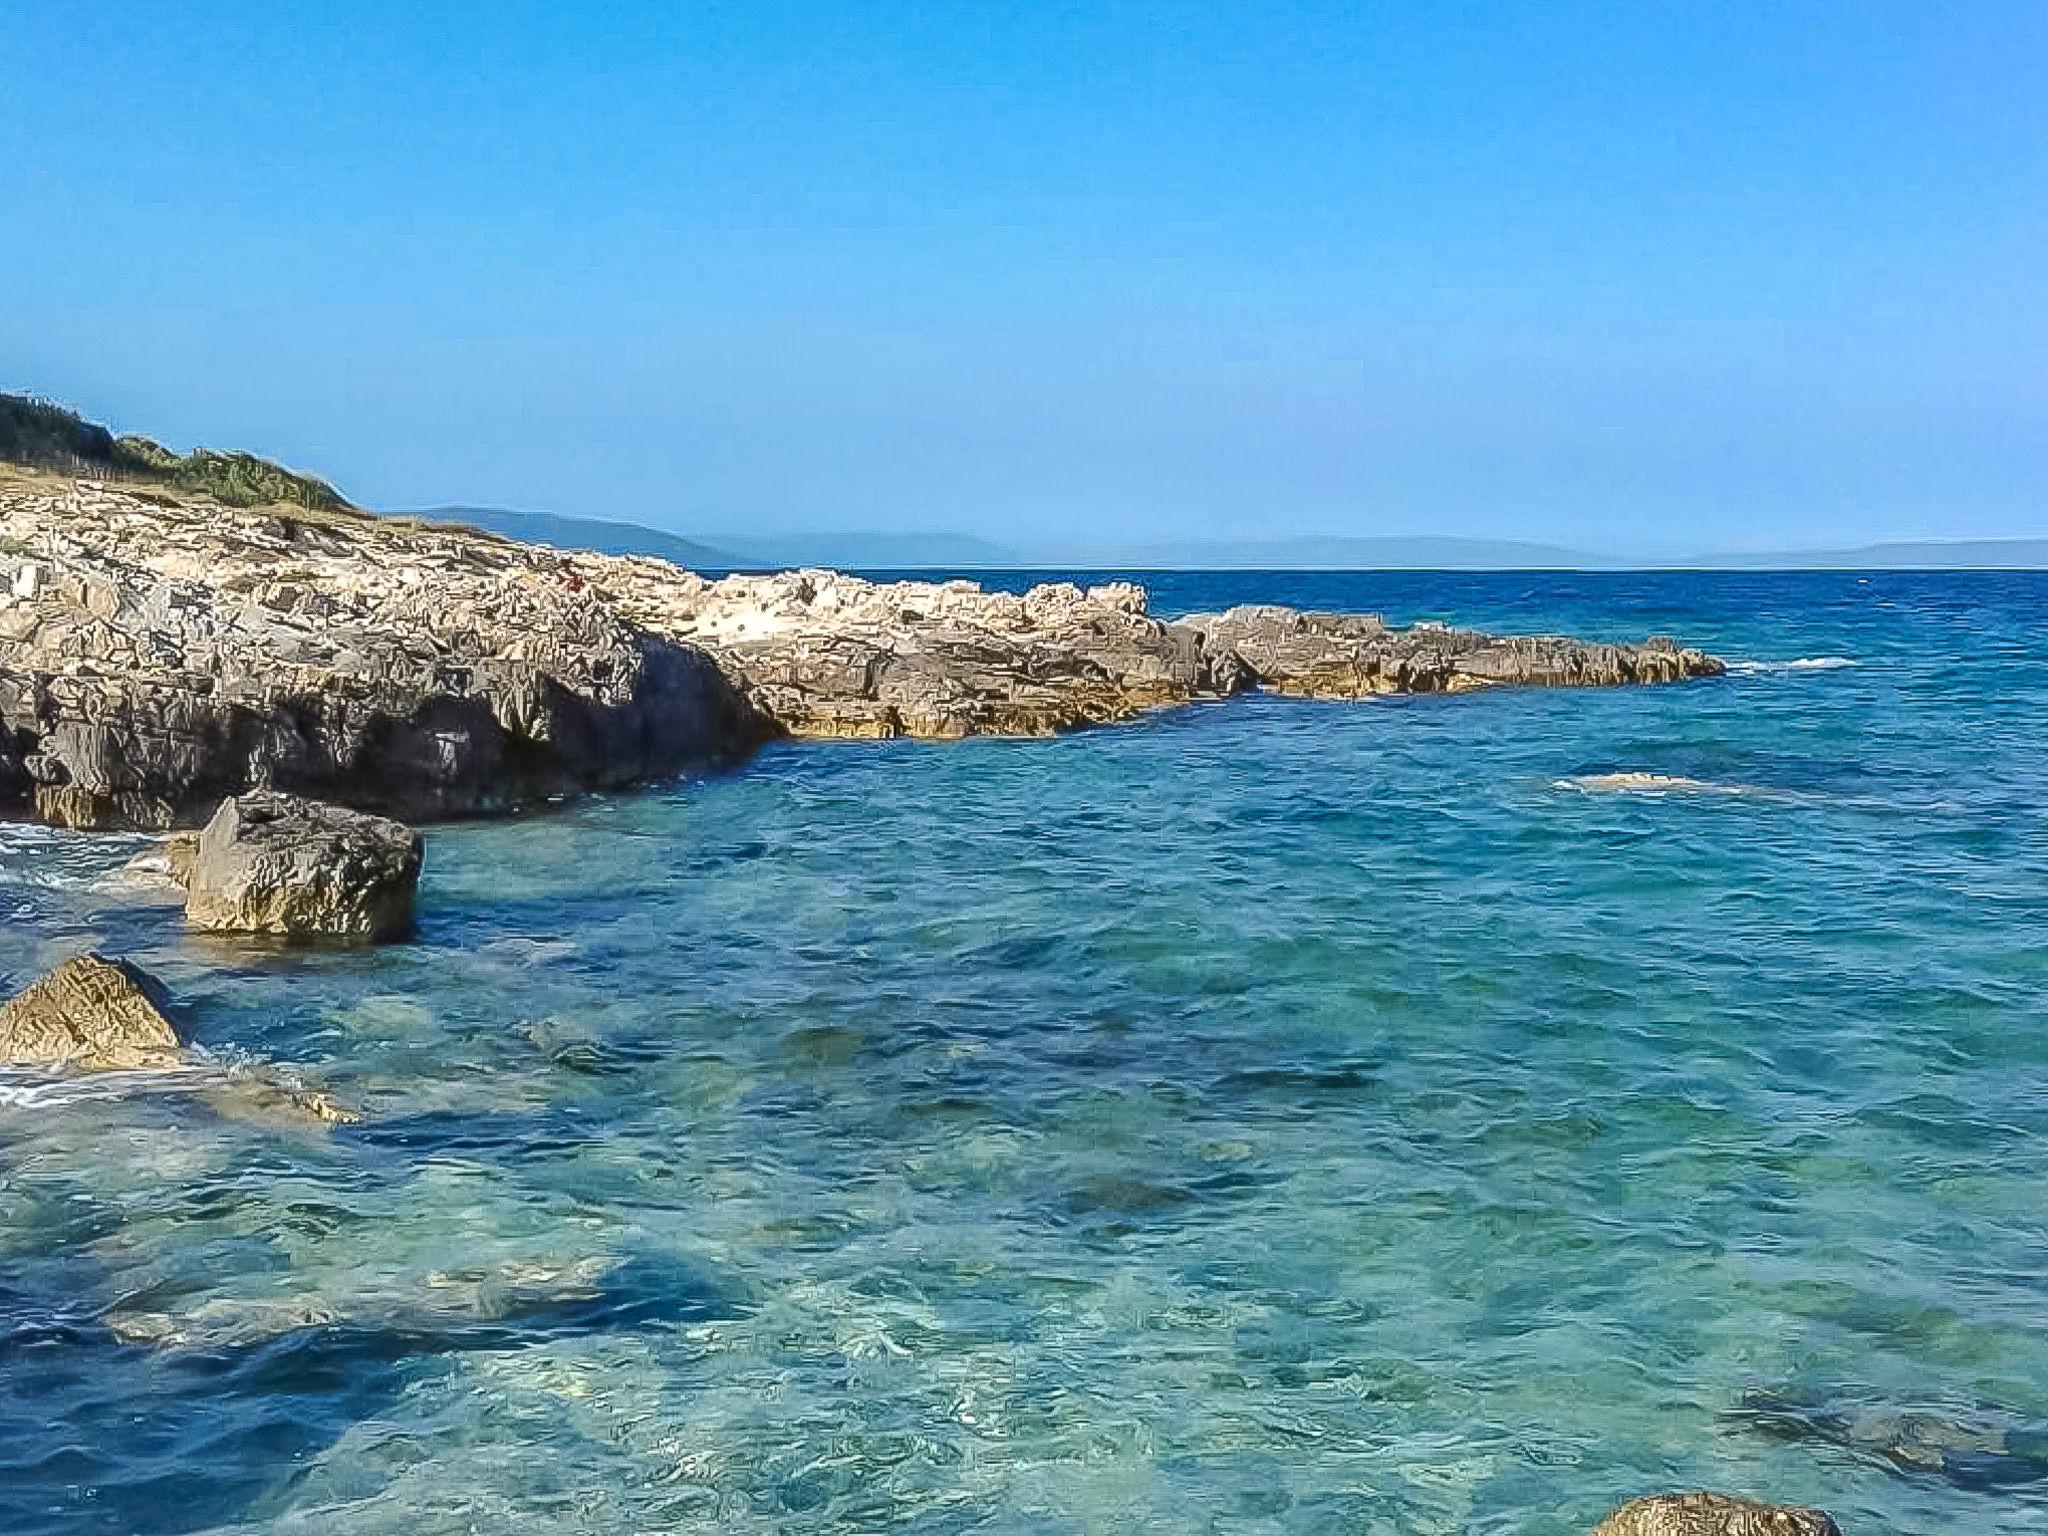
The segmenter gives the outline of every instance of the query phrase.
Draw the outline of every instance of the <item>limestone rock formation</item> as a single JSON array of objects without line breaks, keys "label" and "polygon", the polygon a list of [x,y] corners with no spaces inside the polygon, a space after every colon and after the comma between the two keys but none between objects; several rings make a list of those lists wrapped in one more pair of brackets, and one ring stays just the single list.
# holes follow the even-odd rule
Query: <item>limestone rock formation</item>
[{"label": "limestone rock formation", "polygon": [[12,803],[55,825],[156,829],[194,822],[224,797],[267,783],[381,812],[422,818],[498,810],[741,755],[768,731],[707,656],[639,629],[589,592],[564,556],[475,533],[344,511],[234,508],[0,472],[0,812]]},{"label": "limestone rock formation", "polygon": [[205,931],[260,935],[291,941],[379,942],[403,936],[411,930],[424,845],[418,833],[394,821],[274,791],[259,791],[224,801],[201,834],[187,874],[187,925]]},{"label": "limestone rock formation", "polygon": [[0,1064],[59,1067],[89,1072],[164,1068],[178,1064],[183,1041],[164,1011],[160,991],[147,975],[129,963],[88,952],[65,961],[0,1008]]},{"label": "limestone rock formation", "polygon": [[1842,1536],[1831,1516],[1817,1509],[1771,1505],[1747,1499],[1702,1492],[1691,1492],[1637,1498],[1618,1509],[1596,1527],[1591,1536]]},{"label": "limestone rock formation", "polygon": [[838,573],[812,570],[708,580],[652,559],[592,556],[591,581],[635,621],[660,634],[707,649],[779,728],[796,736],[954,738],[982,734],[1040,736],[1127,719],[1147,709],[1243,691],[1254,679],[1233,653],[1208,649],[1190,629],[1150,617],[1143,588],[1118,582],[1084,590],[1069,583],[1042,584],[1022,594],[987,592],[971,581],[876,583]]},{"label": "limestone rock formation", "polygon": [[267,785],[411,820],[502,810],[741,757],[766,737],[1042,735],[1125,720],[1148,709],[1265,687],[1322,697],[1458,691],[1505,683],[1562,686],[1675,681],[1721,671],[1714,659],[1661,640],[1634,647],[1492,636],[1428,625],[1393,630],[1374,618],[1255,607],[1173,622],[1152,615],[1138,586],[1046,584],[1016,595],[962,581],[878,583],[820,570],[710,580],[661,560],[527,547],[477,530],[333,509],[237,507],[0,470],[0,810],[69,826],[159,829],[196,822],[224,798]]},{"label": "limestone rock formation", "polygon": [[1183,620],[1209,648],[1235,651],[1264,686],[1288,694],[1345,700],[1378,694],[1463,692],[1494,685],[1569,687],[1672,682],[1721,674],[1725,667],[1715,658],[1659,637],[1637,646],[1592,643],[1554,636],[1504,637],[1427,623],[1396,629],[1375,616],[1305,612],[1281,607],[1247,606]]}]

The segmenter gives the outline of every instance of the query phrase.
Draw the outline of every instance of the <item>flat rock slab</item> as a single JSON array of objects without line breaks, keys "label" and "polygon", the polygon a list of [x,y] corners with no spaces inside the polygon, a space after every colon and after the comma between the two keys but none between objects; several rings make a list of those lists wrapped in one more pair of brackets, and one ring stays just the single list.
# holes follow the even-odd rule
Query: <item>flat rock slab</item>
[{"label": "flat rock slab", "polygon": [[424,845],[419,834],[402,823],[275,791],[259,791],[224,801],[200,836],[188,870],[186,922],[199,931],[262,936],[287,942],[376,943],[404,937],[411,932]]},{"label": "flat rock slab", "polygon": [[1638,1498],[1621,1507],[1595,1528],[1591,1536],[1842,1536],[1838,1525],[1828,1514],[1817,1509],[1772,1505],[1748,1499],[1703,1492],[1690,1492]]},{"label": "flat rock slab", "polygon": [[1393,693],[1461,693],[1494,686],[1597,687],[1674,682],[1722,674],[1725,665],[1711,656],[1660,637],[1631,645],[1583,641],[1561,636],[1502,636],[1428,623],[1393,629],[1376,616],[1328,613],[1247,605],[1219,614],[1194,615],[1182,621],[1208,648],[1235,651],[1262,685],[1277,692],[1317,698],[1350,699]]},{"label": "flat rock slab", "polygon": [[177,1066],[184,1041],[161,1007],[161,992],[151,978],[131,964],[89,952],[68,959],[0,1008],[0,1062],[10,1065],[61,1067],[90,1071],[153,1069]]}]

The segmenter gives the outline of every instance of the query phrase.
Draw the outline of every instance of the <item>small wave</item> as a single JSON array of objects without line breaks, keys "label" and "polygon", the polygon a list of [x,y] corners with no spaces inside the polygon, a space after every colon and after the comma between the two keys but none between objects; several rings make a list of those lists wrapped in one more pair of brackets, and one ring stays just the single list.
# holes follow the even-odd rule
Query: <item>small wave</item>
[{"label": "small wave", "polygon": [[1676,775],[1635,771],[1572,776],[1553,781],[1554,788],[1585,793],[1626,793],[1660,795],[1674,794],[1734,796],[1754,795],[1760,792],[1753,787]]},{"label": "small wave", "polygon": [[52,1075],[20,1069],[0,1069],[0,1109],[33,1110],[57,1108],[87,1102],[118,1100],[147,1093],[188,1091],[204,1083],[210,1075],[203,1065],[194,1064],[156,1069]]},{"label": "small wave", "polygon": [[144,834],[73,831],[20,822],[0,822],[0,885],[18,888],[67,891],[88,889],[106,880],[139,851],[153,846],[156,840]]},{"label": "small wave", "polygon": [[1858,664],[1854,658],[1832,655],[1824,655],[1777,661],[1745,660],[1728,663],[1727,672],[1738,675],[1776,674],[1815,671],[1827,671],[1853,667]]}]

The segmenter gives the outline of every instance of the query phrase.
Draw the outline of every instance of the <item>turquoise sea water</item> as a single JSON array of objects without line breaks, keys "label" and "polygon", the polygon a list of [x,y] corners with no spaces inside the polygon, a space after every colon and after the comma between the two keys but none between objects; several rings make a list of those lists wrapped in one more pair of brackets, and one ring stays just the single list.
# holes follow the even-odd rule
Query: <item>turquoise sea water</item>
[{"label": "turquoise sea water", "polygon": [[[2032,575],[1151,577],[1161,610],[1259,599],[1623,638],[1664,631],[1744,663],[1730,678],[1669,689],[1322,703],[1250,697],[1060,741],[779,746],[738,770],[512,822],[432,831],[419,943],[366,956],[256,957],[183,939],[174,914],[107,883],[136,841],[0,828],[0,979],[12,985],[88,942],[141,959],[184,1000],[198,1038],[227,1062],[287,1061],[366,1112],[332,1133],[229,1112],[183,1079],[65,1090],[0,1080],[0,1532],[1571,1533],[1633,1493],[1697,1484],[1828,1506],[1850,1534],[2048,1531],[2048,579]],[[1621,769],[1681,775],[1715,788],[1664,794],[1590,792],[1568,781]]]}]

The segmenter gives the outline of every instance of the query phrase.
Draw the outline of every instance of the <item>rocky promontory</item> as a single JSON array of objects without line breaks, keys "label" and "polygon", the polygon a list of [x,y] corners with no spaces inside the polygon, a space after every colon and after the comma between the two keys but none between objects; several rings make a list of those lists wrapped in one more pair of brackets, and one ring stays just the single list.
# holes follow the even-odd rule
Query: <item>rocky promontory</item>
[{"label": "rocky promontory", "polygon": [[69,826],[159,829],[203,822],[223,799],[257,787],[282,789],[381,814],[419,820],[499,811],[741,757],[770,737],[1045,735],[1125,720],[1146,710],[1263,687],[1321,697],[1678,681],[1720,672],[1714,658],[1659,640],[1634,647],[1470,632],[1268,607],[1163,621],[1134,584],[1044,584],[1022,594],[985,591],[972,582],[874,582],[824,570],[709,578],[654,558],[562,552],[459,527],[307,505],[243,507],[171,492],[0,469],[0,811]]}]

